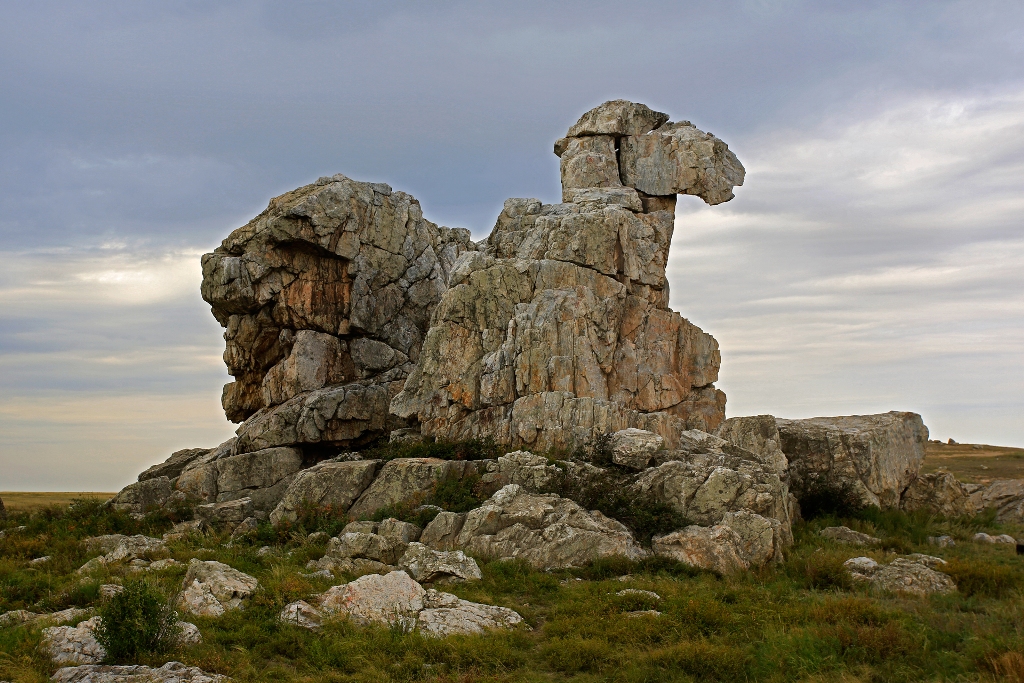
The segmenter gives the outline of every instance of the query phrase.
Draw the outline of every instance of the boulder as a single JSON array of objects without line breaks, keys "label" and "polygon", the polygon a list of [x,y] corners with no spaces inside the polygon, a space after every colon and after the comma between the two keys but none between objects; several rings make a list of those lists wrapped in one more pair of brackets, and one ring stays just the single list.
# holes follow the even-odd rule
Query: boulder
[{"label": "boulder", "polygon": [[401,521],[395,518],[386,518],[380,522],[375,533],[383,537],[390,539],[395,542],[407,545],[418,540],[422,533],[422,529],[417,525],[407,522]]},{"label": "boulder", "polygon": [[247,497],[225,502],[205,504],[197,507],[194,514],[210,526],[226,526],[232,528],[248,518],[253,517],[256,511],[251,498]]},{"label": "boulder", "polygon": [[117,510],[122,510],[134,513],[144,513],[153,509],[163,506],[171,496],[173,489],[169,478],[165,476],[158,476],[130,484],[120,491],[111,501],[111,506]]},{"label": "boulder", "polygon": [[629,428],[613,433],[609,442],[613,463],[637,470],[643,470],[647,468],[655,452],[659,450],[664,444],[663,438],[651,432],[634,428]]},{"label": "boulder", "polygon": [[732,574],[749,569],[750,565],[743,558],[741,552],[742,540],[736,531],[725,525],[716,525],[709,527],[692,525],[680,530],[653,538],[652,549],[656,556],[670,558],[698,568],[714,571],[720,574]]},{"label": "boulder", "polygon": [[413,623],[417,615],[424,607],[423,601],[426,591],[404,571],[393,571],[385,575],[370,574],[356,579],[349,583],[332,587],[320,596],[320,610],[329,615],[343,615],[358,623],[396,624],[405,625]]},{"label": "boulder", "polygon": [[379,510],[399,504],[414,505],[424,502],[433,492],[438,483],[448,478],[456,478],[460,479],[468,474],[476,474],[475,464],[465,461],[451,461],[432,458],[399,458],[386,463],[376,478],[359,497],[349,510],[349,517],[359,517],[370,516]]},{"label": "boulder", "polygon": [[439,513],[424,529],[420,539],[421,543],[435,549],[443,551],[451,550],[457,547],[459,535],[467,517],[466,513],[457,513],[445,511]]},{"label": "boulder", "polygon": [[880,539],[860,532],[855,531],[845,526],[838,526],[834,527],[827,527],[818,532],[820,536],[840,543],[857,546],[874,545],[882,543]]},{"label": "boulder", "polygon": [[776,419],[782,440],[781,447],[789,462],[790,486],[798,499],[822,486],[846,488],[862,505],[873,505],[889,509],[898,507],[902,494],[917,477],[922,464],[928,431],[917,413],[895,411],[876,415],[814,418],[798,420]]},{"label": "boulder", "polygon": [[477,603],[461,599],[456,596],[431,589],[427,589],[423,599],[424,607],[417,616],[416,628],[425,635],[433,637],[445,637],[451,635],[478,634],[497,629],[511,629],[523,622],[521,615],[508,608]]},{"label": "boulder", "polygon": [[[588,512],[572,501],[553,494],[540,495],[528,493],[519,485],[511,484],[499,490],[480,507],[469,512],[454,542],[456,547],[477,556],[499,559],[522,559],[541,570],[579,566],[601,558],[618,556],[636,560],[647,554],[635,541],[626,527],[596,511]],[[429,539],[435,537],[431,523],[424,531],[423,537]]]},{"label": "boulder", "polygon": [[667,123],[647,133],[627,136],[620,141],[619,162],[622,183],[650,195],[690,194],[698,196],[710,205],[726,202],[734,198],[733,187],[743,185],[745,170],[735,155],[724,142],[711,134],[701,131],[687,121],[677,123]]},{"label": "boulder", "polygon": [[918,476],[904,492],[900,504],[903,509],[909,512],[923,510],[949,517],[974,514],[975,510],[967,491],[951,472],[943,471]]},{"label": "boulder", "polygon": [[481,477],[480,484],[492,493],[508,484],[517,484],[532,492],[539,492],[549,486],[563,474],[563,470],[544,457],[527,451],[513,451],[483,465],[485,470]]},{"label": "boulder", "polygon": [[188,465],[198,459],[208,454],[215,449],[201,448],[190,448],[174,452],[166,461],[150,467],[138,476],[138,482],[161,477],[176,479]]},{"label": "boulder", "polygon": [[1008,534],[992,535],[982,532],[978,532],[971,538],[976,542],[990,544],[1011,544],[1015,545],[1017,542],[1015,538]]},{"label": "boulder", "polygon": [[106,551],[105,554],[90,560],[76,571],[81,574],[85,574],[102,567],[117,563],[129,563],[140,560],[148,561],[166,557],[169,551],[164,540],[141,535],[129,536],[114,534],[85,539],[84,543],[87,549],[91,551],[99,550]]},{"label": "boulder", "polygon": [[440,227],[424,218],[417,200],[382,183],[358,183],[338,173],[275,198],[264,212],[231,234],[214,252],[203,256],[202,295],[225,330],[225,362],[235,381],[225,386],[222,402],[229,419],[240,422],[261,411],[260,418],[239,430],[239,452],[304,443],[325,443],[344,446],[388,433],[387,407],[391,383],[405,379],[411,362],[416,360],[432,311],[446,287],[451,266],[461,252],[476,249],[467,230]]},{"label": "boulder", "polygon": [[179,598],[178,607],[184,611],[199,616],[217,617],[231,610],[242,609],[258,587],[258,582],[255,578],[217,561],[203,561],[193,558],[190,562],[183,583],[183,590]]},{"label": "boulder", "polygon": [[325,617],[322,611],[305,601],[301,600],[287,604],[283,609],[279,615],[279,621],[312,630],[316,630],[320,628]]},{"label": "boulder", "polygon": [[56,626],[43,629],[40,650],[45,654],[50,657],[53,663],[60,665],[75,664],[96,664],[102,661],[106,656],[106,651],[95,638],[95,631],[100,623],[100,617],[96,616],[75,626]]},{"label": "boulder", "polygon": [[[563,202],[576,204],[586,209],[594,209],[611,206],[622,207],[634,212],[654,213],[645,209],[642,197],[635,189],[619,186],[612,186],[608,187],[563,187]],[[670,210],[674,212],[674,202]]]},{"label": "boulder", "polygon": [[621,187],[615,142],[613,136],[596,135],[577,138],[569,138],[560,159],[560,168],[563,191],[563,201],[567,201],[573,188],[592,188]]},{"label": "boulder", "polygon": [[482,579],[482,574],[475,560],[458,550],[444,551],[436,550],[418,542],[411,542],[397,564],[407,571],[412,578],[421,583],[445,580],[457,580],[461,581]]},{"label": "boulder", "polygon": [[294,522],[301,506],[307,505],[325,508],[329,507],[340,515],[346,513],[354,502],[372,482],[380,462],[376,460],[364,460],[362,461],[338,462],[326,461],[298,473],[290,483],[281,500],[270,515],[270,521],[275,524],[287,521]]},{"label": "boulder", "polygon": [[923,597],[933,594],[945,594],[955,592],[957,587],[950,577],[929,567],[929,563],[939,567],[939,563],[945,563],[940,559],[927,556],[913,556],[906,558],[897,558],[887,565],[880,565],[872,559],[864,557],[852,558],[844,563],[855,582],[867,582],[876,591]]},{"label": "boulder", "polygon": [[[682,451],[675,453],[681,460],[672,460],[644,471],[637,477],[632,486],[638,493],[671,506],[686,518],[699,525],[710,526],[721,523],[727,513],[746,511],[777,522],[776,531],[778,537],[774,544],[781,548],[792,544],[791,520],[789,516],[788,491],[776,472],[755,460],[722,453],[689,453]],[[669,451],[660,457],[673,458],[673,452]]]},{"label": "boulder", "polygon": [[778,474],[783,481],[788,483],[789,472],[788,461],[781,448],[781,437],[774,417],[770,415],[728,418],[714,431],[716,436],[733,445],[753,454],[754,458]]},{"label": "boulder", "polygon": [[[670,119],[666,113],[654,111],[645,105],[619,99],[606,102],[586,112],[568,131],[567,137],[602,135],[608,135],[619,137],[644,134],[653,130],[664,124]],[[556,149],[556,154],[561,155]]]},{"label": "boulder", "polygon": [[207,673],[197,667],[190,667],[178,662],[169,662],[158,668],[140,665],[113,666],[89,665],[62,668],[57,670],[50,680],[56,683],[229,683],[231,679],[222,675]]},{"label": "boulder", "polygon": [[280,447],[239,454],[219,460],[217,464],[218,473],[217,484],[217,502],[224,502],[246,498],[252,499],[253,509],[268,513],[276,507],[297,472],[303,467],[303,454],[298,448]]},{"label": "boulder", "polygon": [[995,480],[986,487],[980,489],[970,494],[970,503],[975,510],[995,509],[997,521],[1005,523],[1024,523],[1024,479]]}]

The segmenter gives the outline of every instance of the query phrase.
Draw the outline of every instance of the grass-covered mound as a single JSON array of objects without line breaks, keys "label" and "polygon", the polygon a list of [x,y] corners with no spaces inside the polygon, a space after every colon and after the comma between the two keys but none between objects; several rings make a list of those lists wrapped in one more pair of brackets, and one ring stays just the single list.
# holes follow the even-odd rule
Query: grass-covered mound
[{"label": "grass-covered mound", "polygon": [[[516,562],[483,562],[483,581],[444,587],[466,599],[511,607],[524,616],[532,630],[432,639],[396,630],[335,623],[316,633],[276,621],[281,607],[339,582],[301,576],[306,562],[322,555],[325,545],[306,542],[310,531],[336,531],[341,521],[327,513],[307,514],[285,532],[269,530],[225,548],[226,536],[197,537],[169,544],[174,558],[185,563],[192,557],[219,560],[256,577],[262,587],[248,609],[215,619],[189,618],[203,631],[203,645],[165,652],[140,642],[131,659],[156,666],[172,658],[244,681],[595,681],[871,681],[1020,680],[1024,673],[1024,568],[1012,547],[972,544],[968,539],[977,529],[995,533],[1021,531],[994,524],[991,518],[944,520],[928,516],[866,510],[844,518],[826,515],[796,526],[796,542],[782,567],[726,579],[660,559],[637,563],[611,561],[572,571],[540,572]],[[89,503],[12,515],[1,527],[27,526],[0,539],[0,612],[17,609],[47,612],[73,606],[132,611],[135,619],[167,619],[149,588],[170,602],[181,586],[185,566],[147,574],[147,587],[122,605],[103,604],[98,585],[131,577],[117,568],[83,582],[74,571],[93,555],[79,540],[104,533],[161,535],[175,520],[163,513],[140,520]],[[883,560],[914,551],[944,556],[961,592],[952,596],[915,599],[873,595],[851,584],[841,562],[862,553]],[[0,628],[0,681],[45,681],[55,668],[38,653],[39,627]],[[841,524],[884,538],[885,547],[874,551],[844,547],[816,536],[820,527]],[[954,535],[957,547],[941,549],[926,545],[927,536]],[[655,591],[662,599],[616,593],[627,587]],[[655,609],[660,616],[629,617],[628,612]],[[26,561],[46,554],[51,561],[33,568]],[[272,542],[272,552],[260,556],[257,549]]]}]

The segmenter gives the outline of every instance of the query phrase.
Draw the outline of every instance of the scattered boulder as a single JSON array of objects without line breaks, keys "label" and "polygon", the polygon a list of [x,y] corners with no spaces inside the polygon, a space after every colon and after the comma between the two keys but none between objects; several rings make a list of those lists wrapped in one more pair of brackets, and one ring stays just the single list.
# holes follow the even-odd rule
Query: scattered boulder
[{"label": "scattered boulder", "polygon": [[163,506],[169,499],[173,491],[170,479],[165,475],[141,480],[127,486],[123,489],[111,500],[110,505],[115,509],[140,514]]},{"label": "scattered boulder", "polygon": [[1017,542],[1013,536],[1006,534],[996,535],[992,535],[982,532],[978,532],[972,537],[975,542],[990,544],[1016,544]]},{"label": "scattered boulder", "polygon": [[925,510],[948,517],[974,514],[975,510],[969,494],[963,485],[950,472],[942,471],[933,473],[919,475],[904,492],[901,501],[901,507],[908,512]]},{"label": "scattered boulder", "polygon": [[138,561],[143,561],[148,565],[150,561],[167,556],[168,551],[165,540],[142,535],[128,536],[113,534],[85,539],[84,543],[87,549],[94,551],[99,550],[106,551],[105,554],[90,560],[76,571],[81,574],[85,574],[105,566],[121,563],[129,564]]},{"label": "scattered boulder", "polygon": [[279,617],[282,621],[315,630],[320,627],[325,619],[335,616],[343,616],[361,624],[374,624],[397,625],[407,630],[418,629],[427,636],[442,637],[455,634],[482,633],[490,629],[508,629],[522,623],[522,616],[510,609],[471,602],[433,589],[425,589],[401,570],[383,575],[366,575],[349,583],[333,587],[316,598],[318,607],[304,601],[297,601],[286,606]]},{"label": "scattered boulder", "polygon": [[57,670],[51,679],[55,683],[228,683],[231,679],[218,674],[209,674],[196,667],[190,667],[178,662],[170,662],[158,668],[139,665],[111,666],[88,665],[62,668]]},{"label": "scattered boulder", "polygon": [[862,416],[824,417],[796,420],[777,419],[782,449],[789,463],[790,487],[798,499],[820,487],[844,488],[863,505],[872,505],[891,509],[899,506],[902,493],[917,477],[923,460],[928,431],[917,413],[892,411],[888,413]]},{"label": "scattered boulder", "polygon": [[820,536],[841,543],[858,546],[872,545],[881,544],[881,539],[856,531],[844,526],[837,526],[835,527],[827,527],[818,532]]},{"label": "scattered boulder", "polygon": [[423,599],[424,609],[417,615],[416,628],[427,636],[442,637],[457,635],[480,634],[489,630],[512,629],[523,622],[522,617],[512,609],[467,601],[450,594],[431,589],[427,589]]},{"label": "scattered boulder", "polygon": [[326,461],[299,472],[291,482],[278,505],[270,515],[270,521],[276,525],[284,521],[292,522],[297,519],[297,511],[303,504],[321,507],[329,507],[341,514],[345,513],[372,482],[380,462],[376,460],[362,460],[341,462]]},{"label": "scattered boulder", "polygon": [[634,428],[628,428],[611,434],[609,445],[614,463],[636,470],[643,470],[647,468],[655,452],[662,448],[664,444],[663,438],[651,432]]},{"label": "scattered boulder", "polygon": [[417,542],[411,542],[398,562],[398,566],[406,570],[414,580],[424,583],[445,580],[482,580],[482,574],[475,560],[458,550],[439,551]]},{"label": "scattered boulder", "polygon": [[716,525],[709,527],[692,525],[680,530],[653,538],[652,547],[656,556],[670,558],[698,568],[710,570],[722,574],[730,574],[749,569],[749,563],[744,560],[740,550],[743,541],[736,532],[726,525]]},{"label": "scattered boulder", "polygon": [[996,521],[1007,523],[1024,523],[1024,479],[995,480],[986,487],[977,490],[970,494],[970,503],[977,510],[996,509]]},{"label": "scattered boulder", "polygon": [[7,627],[25,624],[37,624],[44,623],[56,625],[81,619],[90,613],[90,609],[80,608],[67,608],[67,609],[52,613],[36,613],[25,610],[15,610],[0,614],[0,627]]},{"label": "scattered boulder", "polygon": [[95,638],[95,631],[100,623],[100,617],[96,616],[75,626],[56,626],[43,629],[40,649],[51,658],[54,663],[59,665],[74,664],[96,664],[102,661],[106,656],[106,651]]},{"label": "scattered boulder", "polygon": [[934,594],[944,594],[956,591],[956,585],[948,575],[934,570],[928,565],[937,566],[945,564],[943,560],[929,556],[917,555],[904,558],[897,558],[887,565],[881,565],[867,557],[852,558],[844,563],[854,581],[869,583],[873,590],[922,597]]},{"label": "scattered boulder", "polygon": [[183,583],[183,590],[179,598],[178,607],[184,611],[199,616],[219,616],[230,610],[242,609],[258,587],[258,582],[255,578],[217,561],[203,561],[193,558],[190,562]]},{"label": "scattered boulder", "polygon": [[[554,494],[530,494],[519,485],[511,484],[501,489],[479,507],[467,513],[453,546],[477,556],[499,559],[523,559],[538,568],[546,569],[579,566],[600,558],[618,556],[638,560],[646,555],[625,526],[597,511],[586,511],[574,502]],[[424,530],[423,537],[429,540],[442,535],[431,529],[436,520]],[[449,526],[449,518],[440,523]]]},{"label": "scattered boulder", "polygon": [[929,545],[935,545],[941,548],[949,547],[953,547],[956,545],[955,540],[952,536],[946,535],[939,536],[930,536],[926,538]]}]

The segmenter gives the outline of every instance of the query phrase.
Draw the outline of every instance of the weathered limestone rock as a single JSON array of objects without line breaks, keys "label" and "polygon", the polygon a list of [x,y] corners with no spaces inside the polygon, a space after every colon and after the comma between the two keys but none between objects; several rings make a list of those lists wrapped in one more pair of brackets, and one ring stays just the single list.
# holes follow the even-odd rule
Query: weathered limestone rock
[{"label": "weathered limestone rock", "polygon": [[973,535],[972,539],[976,542],[991,544],[1003,543],[1004,544],[1014,544],[1018,543],[1014,537],[1008,534],[995,535],[995,536],[983,532],[979,532]]},{"label": "weathered limestone rock", "polygon": [[[519,485],[511,484],[502,488],[481,506],[467,513],[454,545],[476,556],[503,559],[520,558],[541,569],[579,566],[597,559],[614,556],[639,559],[647,554],[635,541],[626,527],[596,511],[588,512],[572,501],[553,494],[541,495],[529,494]],[[423,537],[429,539],[435,536],[431,523],[424,531]]]},{"label": "weathered limestone rock", "polygon": [[819,533],[820,536],[841,543],[858,546],[873,545],[880,544],[882,540],[864,533],[858,532],[844,526],[823,528]]},{"label": "weathered limestone rock", "polygon": [[931,568],[927,565],[941,566],[945,562],[940,559],[917,555],[904,558],[897,558],[887,565],[880,565],[872,559],[864,557],[852,558],[844,563],[855,581],[869,582],[874,590],[922,597],[933,594],[944,594],[956,591],[956,585],[949,576]]},{"label": "weathered limestone rock", "polygon": [[681,455],[682,459],[669,461],[645,471],[638,476],[633,486],[638,492],[671,506],[688,519],[700,525],[709,526],[721,523],[727,513],[747,511],[778,522],[776,545],[781,548],[792,544],[791,521],[789,515],[787,488],[776,473],[757,461],[723,453],[695,453]]},{"label": "weathered limestone rock", "polygon": [[818,485],[848,487],[864,505],[875,505],[885,508],[897,508],[903,493],[917,476],[923,460],[928,431],[917,413],[895,411],[877,415],[815,418],[799,420],[776,419],[782,440],[781,447],[789,462],[791,488],[798,498]]},{"label": "weathered limestone rock", "polygon": [[492,494],[507,484],[517,484],[530,492],[540,492],[563,474],[563,469],[553,464],[546,458],[527,451],[514,451],[501,456],[494,461],[490,461],[485,464],[485,471],[480,480],[480,485]]},{"label": "weathered limestone rock", "polygon": [[[424,219],[417,200],[384,184],[360,183],[336,174],[273,199],[265,212],[231,234],[216,251],[203,257],[202,293],[225,330],[225,361],[235,381],[224,388],[223,405],[229,418],[239,422],[262,410],[261,422],[274,421],[273,436],[264,424],[254,435],[250,424],[240,430],[239,452],[303,443],[348,444],[385,433],[386,408],[380,421],[367,418],[369,411],[360,410],[366,391],[375,388],[394,393],[388,386],[407,377],[410,361],[416,361],[432,310],[446,287],[448,272],[460,252],[475,249],[467,230],[442,228]],[[326,399],[309,393],[346,385]],[[300,426],[295,423],[310,411],[319,415]],[[310,425],[316,425],[316,438],[310,438]]]},{"label": "weathered limestone rock", "polygon": [[730,574],[749,569],[750,565],[743,558],[741,554],[742,539],[733,529],[724,525],[716,525],[709,527],[692,525],[680,530],[652,539],[652,548],[656,556],[671,558],[698,568],[707,569],[722,574]]},{"label": "weathered limestone rock", "polygon": [[612,136],[597,135],[569,139],[561,156],[560,168],[563,191],[563,201],[568,201],[569,194],[567,190],[577,188],[621,187],[615,141]]},{"label": "weathered limestone rock", "polygon": [[423,599],[424,608],[417,616],[417,628],[427,636],[438,637],[460,634],[477,634],[496,629],[510,629],[524,622],[521,616],[512,609],[467,601],[450,594],[431,589],[427,589]]},{"label": "weathered limestone rock", "polygon": [[612,433],[609,445],[611,450],[613,462],[636,470],[643,470],[647,468],[655,452],[659,450],[664,444],[663,438],[651,432],[632,428]]},{"label": "weathered limestone rock", "polygon": [[78,569],[76,573],[85,574],[97,569],[117,563],[128,563],[138,560],[145,560],[149,561],[164,558],[168,555],[168,549],[164,540],[141,535],[129,536],[114,534],[86,539],[84,543],[87,549],[106,551],[104,555],[91,559]]},{"label": "weathered limestone rock", "polygon": [[224,502],[246,498],[250,498],[256,511],[269,512],[276,507],[297,472],[302,468],[303,458],[301,451],[295,448],[282,447],[262,450],[228,457],[218,461],[217,502]]},{"label": "weathered limestone rock", "polygon": [[918,476],[904,492],[901,501],[901,507],[907,511],[926,510],[948,517],[973,514],[975,509],[965,488],[951,472],[936,472]]},{"label": "weathered limestone rock", "polygon": [[201,505],[196,508],[196,516],[212,527],[227,527],[232,528],[247,519],[254,516],[256,511],[251,498],[247,497],[224,502]]},{"label": "weathered limestone rock", "polygon": [[209,674],[196,667],[190,667],[178,662],[170,662],[158,668],[139,665],[112,666],[90,665],[60,668],[51,679],[54,683],[229,683],[232,679],[218,674]]},{"label": "weathered limestone rock", "polygon": [[421,582],[433,582],[441,580],[482,580],[482,574],[475,560],[458,550],[446,551],[439,551],[417,542],[411,542],[398,562],[398,566],[406,570],[414,580]]},{"label": "weathered limestone rock", "polygon": [[[665,113],[654,111],[645,105],[619,99],[606,102],[585,113],[568,131],[567,137],[599,135],[608,135],[619,137],[634,135],[641,135],[657,128],[669,120],[669,116]],[[556,155],[562,155],[556,150]]]},{"label": "weathered limestone rock", "polygon": [[424,529],[420,539],[420,543],[441,551],[453,550],[457,547],[458,537],[467,517],[466,513],[457,513],[445,511],[439,513]]},{"label": "weathered limestone rock", "polygon": [[996,509],[996,519],[1001,522],[1019,523],[1024,522],[1024,479],[1012,479],[1010,480],[996,480],[986,487],[976,491],[970,495],[970,503],[975,510]]},{"label": "weathered limestone rock", "polygon": [[172,487],[169,478],[164,475],[135,482],[125,487],[113,498],[110,504],[114,509],[123,510],[135,513],[142,513],[159,507],[166,503],[172,492]]},{"label": "weathered limestone rock", "polygon": [[380,509],[402,503],[415,505],[422,502],[429,497],[438,483],[448,478],[460,479],[470,473],[476,474],[475,463],[464,461],[450,461],[431,458],[400,458],[387,462],[376,478],[359,497],[349,510],[349,516],[358,518],[371,515]]},{"label": "weathered limestone rock", "polygon": [[734,445],[754,454],[757,460],[775,471],[783,481],[788,483],[788,461],[781,448],[781,437],[774,417],[770,415],[727,418],[716,430],[715,435]]},{"label": "weathered limestone rock", "polygon": [[67,608],[67,609],[51,613],[36,613],[25,610],[14,610],[0,614],[0,627],[7,627],[25,624],[36,624],[43,623],[57,625],[80,619],[88,615],[91,610],[80,608]]},{"label": "weathered limestone rock", "polygon": [[[420,420],[422,435],[455,440],[488,436],[503,444],[541,450],[588,445],[600,436],[632,427],[654,432],[674,448],[678,433],[689,428],[713,430],[724,420],[725,395],[714,387],[721,361],[716,341],[667,307],[668,291],[665,271],[674,223],[674,202],[665,197],[681,191],[700,194],[713,204],[731,198],[731,187],[742,180],[742,168],[722,142],[682,124],[660,128],[667,116],[621,99],[589,111],[555,149],[561,160],[564,204],[544,205],[534,199],[509,199],[481,253],[465,253],[453,267],[448,287],[437,306],[420,355],[401,393],[390,404],[395,415]],[[643,138],[633,163],[641,178],[669,177],[667,187],[623,187],[615,143]]]},{"label": "weathered limestone rock", "polygon": [[138,476],[139,482],[160,477],[166,477],[170,479],[174,479],[179,476],[185,467],[197,459],[210,453],[214,449],[202,448],[192,448],[176,451],[165,461],[150,467]]},{"label": "weathered limestone rock", "polygon": [[726,144],[711,134],[701,131],[687,121],[677,123],[667,123],[648,133],[624,137],[620,142],[619,165],[623,184],[650,195],[690,194],[700,196],[707,204],[714,205],[731,200],[734,196],[733,187],[742,185],[745,174],[743,166]]},{"label": "weathered limestone rock", "polygon": [[312,630],[316,630],[321,627],[325,616],[322,611],[305,601],[301,600],[290,603],[284,607],[278,618],[281,622],[294,625]]},{"label": "weathered limestone rock", "polygon": [[297,518],[297,512],[303,504],[320,507],[329,507],[343,515],[372,482],[381,461],[375,460],[341,462],[325,461],[298,473],[290,483],[281,501],[270,515],[270,521],[276,525],[284,521],[294,522]]},{"label": "weathered limestone rock", "polygon": [[40,645],[42,652],[49,656],[55,664],[63,665],[70,664],[96,664],[102,661],[106,656],[106,651],[95,638],[95,629],[100,625],[100,617],[96,616],[75,626],[57,626],[43,629]]},{"label": "weathered limestone rock", "polygon": [[424,606],[423,601],[426,591],[404,571],[394,571],[384,575],[371,574],[361,577],[347,584],[332,587],[320,597],[320,609],[330,615],[343,615],[358,623],[411,624]]},{"label": "weathered limestone rock", "polygon": [[255,578],[217,561],[203,561],[193,558],[190,562],[183,583],[183,591],[179,597],[178,607],[184,611],[199,616],[219,616],[230,610],[242,609],[258,587],[258,582]]}]

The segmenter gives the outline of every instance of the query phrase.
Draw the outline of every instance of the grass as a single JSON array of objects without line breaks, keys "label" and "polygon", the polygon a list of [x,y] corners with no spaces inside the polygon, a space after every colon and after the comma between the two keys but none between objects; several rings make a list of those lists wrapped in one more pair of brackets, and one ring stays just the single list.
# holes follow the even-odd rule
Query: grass
[{"label": "grass", "polygon": [[87,498],[105,501],[113,497],[117,493],[91,492],[0,492],[0,498],[8,512],[38,510],[46,507],[68,505],[74,500]]},{"label": "grass", "polygon": [[974,444],[939,444],[928,442],[925,448],[925,459],[922,472],[927,473],[945,469],[953,473],[959,480],[972,483],[985,484],[998,479],[1024,478],[1024,449]]},{"label": "grass", "polygon": [[[596,681],[923,681],[1024,680],[1024,570],[1012,547],[971,544],[967,539],[977,528],[992,533],[1021,532],[983,517],[952,520],[868,509],[849,517],[824,516],[796,525],[796,543],[782,566],[734,577],[722,577],[658,558],[636,563],[614,558],[575,570],[541,572],[519,562],[482,562],[483,580],[444,588],[466,599],[511,607],[523,615],[531,629],[436,640],[382,628],[361,628],[345,622],[333,623],[317,634],[275,621],[285,603],[320,592],[336,582],[302,575],[305,563],[323,553],[323,546],[305,542],[306,528],[225,546],[226,536],[192,538],[171,543],[172,556],[185,563],[192,557],[221,560],[258,578],[262,587],[248,608],[216,619],[192,618],[204,635],[203,645],[162,655],[139,653],[132,661],[157,665],[174,658],[239,681],[291,681],[309,683],[376,681],[473,682]],[[28,529],[0,540],[0,611],[22,608],[46,612],[70,606],[100,606],[98,585],[130,578],[124,569],[110,568],[82,583],[74,570],[92,556],[79,540],[104,532],[161,534],[174,520],[157,514],[138,521],[86,501],[73,505],[12,514],[2,527],[24,524]],[[886,549],[852,549],[817,536],[819,529],[838,523],[879,536],[903,550],[942,555],[961,590],[957,595],[917,599],[874,595],[850,584],[840,565],[845,559],[863,553],[885,562],[896,556]],[[18,683],[46,681],[55,668],[38,654],[38,628],[0,628],[0,679]],[[180,590],[184,566],[148,575],[149,586],[168,601]],[[957,546],[939,550],[923,540],[946,532],[959,540]],[[662,599],[615,596],[624,587],[655,591]],[[45,553],[54,558],[41,568],[29,568],[26,561]],[[663,616],[630,618],[626,612],[654,608]],[[335,523],[330,515],[306,522],[326,528]],[[261,557],[255,551],[269,539],[275,552]],[[452,490],[449,502],[465,502],[462,490]]]}]

